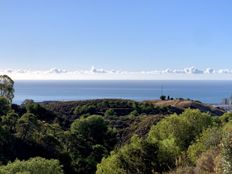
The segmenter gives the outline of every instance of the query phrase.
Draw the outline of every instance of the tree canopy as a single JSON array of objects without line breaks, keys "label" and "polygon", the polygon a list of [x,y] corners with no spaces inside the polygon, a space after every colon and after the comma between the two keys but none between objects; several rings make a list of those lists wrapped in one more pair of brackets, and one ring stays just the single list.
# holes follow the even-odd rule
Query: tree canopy
[{"label": "tree canopy", "polygon": [[9,76],[5,75],[0,75],[0,96],[2,96],[9,100],[11,103],[14,96],[14,82]]},{"label": "tree canopy", "polygon": [[38,103],[31,100],[27,100],[21,105],[12,104],[3,95],[0,99],[0,173],[9,174],[13,173],[36,174],[41,172],[51,174],[58,174],[62,173],[69,174],[104,174],[108,173],[117,174],[145,174],[163,173],[167,174],[196,173],[225,174],[217,171],[224,171],[231,173],[232,156],[231,155],[232,148],[231,144],[232,124],[231,113],[227,113],[220,117],[214,117],[209,113],[194,109],[176,110],[171,107],[157,107],[150,103],[125,100],[97,100],[65,102],[46,102]]},{"label": "tree canopy", "polygon": [[22,160],[24,161],[17,160],[12,163],[9,163],[5,166],[0,166],[0,174],[17,174],[21,173],[28,174],[63,174],[62,166],[60,164],[58,160],[54,160],[54,159],[49,160],[39,157],[35,157],[37,158],[32,158],[26,161]]}]

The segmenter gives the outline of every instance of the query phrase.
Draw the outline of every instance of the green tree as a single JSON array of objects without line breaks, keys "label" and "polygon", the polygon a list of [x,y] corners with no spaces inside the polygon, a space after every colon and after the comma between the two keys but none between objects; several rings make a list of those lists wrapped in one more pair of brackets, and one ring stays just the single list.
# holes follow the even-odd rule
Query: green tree
[{"label": "green tree", "polygon": [[139,114],[137,110],[132,110],[134,111],[131,111],[129,115],[132,116],[138,116]]},{"label": "green tree", "polygon": [[5,97],[1,96],[0,97],[0,116],[5,115],[9,112],[11,108],[10,106],[9,99],[8,101]]},{"label": "green tree", "polygon": [[196,138],[202,131],[209,127],[212,123],[211,118],[208,114],[200,112],[199,110],[186,109],[182,114],[178,115],[175,114],[165,118],[165,119],[161,120],[158,124],[153,126],[150,131],[148,137],[149,141],[154,142],[158,142],[159,148],[158,156],[159,162],[163,169],[166,170],[171,167],[175,167],[175,163],[177,158],[181,155],[181,153],[186,151],[188,147]]},{"label": "green tree", "polygon": [[190,130],[188,124],[182,119],[178,116],[177,115],[173,115],[171,116],[166,118],[162,120],[156,125],[152,127],[149,133],[148,138],[150,142],[155,143],[157,142],[159,146],[158,157],[159,163],[161,167],[163,170],[167,170],[170,168],[175,166],[175,161],[177,157],[181,154],[181,152],[185,150],[189,143],[189,139],[188,135]]},{"label": "green tree", "polygon": [[222,153],[221,151],[222,158],[223,174],[231,174],[232,168],[232,134],[231,132],[227,132],[223,138],[222,145]]},{"label": "green tree", "polygon": [[201,111],[197,110],[186,109],[182,114],[178,115],[175,114],[166,118],[162,120],[156,125],[152,127],[149,133],[149,138],[154,140],[162,140],[170,138],[172,139],[173,138],[177,145],[183,150],[185,150],[198,135],[205,129],[209,127],[212,123],[212,119],[209,114],[200,112]]},{"label": "green tree", "polygon": [[0,75],[0,96],[2,96],[6,98],[9,102],[12,102],[12,100],[14,96],[14,82],[9,76],[5,75]]},{"label": "green tree", "polygon": [[87,173],[92,174],[96,172],[96,166],[101,160],[104,155],[108,154],[110,150],[114,148],[115,142],[115,134],[113,130],[109,127],[107,123],[102,116],[93,115],[86,118],[82,117],[80,119],[76,119],[71,125],[70,131],[65,132],[65,147],[71,158],[71,163],[72,167],[76,173],[84,174]]},{"label": "green tree", "polygon": [[193,163],[195,164],[197,159],[199,158],[202,153],[209,149],[213,149],[218,148],[216,147],[220,144],[222,137],[222,132],[221,128],[215,127],[211,127],[213,128],[209,128],[203,131],[197,139],[195,143],[189,146],[187,153],[188,153],[188,156]]},{"label": "green tree", "polygon": [[78,106],[75,108],[74,113],[74,114],[79,116],[85,114],[91,114],[89,115],[94,114],[96,113],[96,107],[93,105],[89,105],[85,104],[87,105]]},{"label": "green tree", "polygon": [[8,160],[10,160],[12,156],[12,152],[15,150],[14,147],[14,138],[8,131],[4,129],[0,126],[0,164],[8,162]]},{"label": "green tree", "polygon": [[189,133],[190,132],[189,125],[179,116],[174,114],[162,120],[156,125],[152,127],[149,133],[149,139],[154,142],[167,139],[172,139],[174,140],[176,145],[178,146],[183,150],[188,146],[190,142]]},{"label": "green tree", "polygon": [[232,113],[230,112],[231,113],[227,113],[223,114],[220,118],[219,116],[220,121],[224,124],[232,120]]},{"label": "green tree", "polygon": [[2,116],[2,122],[1,122],[4,129],[10,131],[8,132],[14,133],[16,128],[16,124],[19,117],[18,114],[13,111],[11,112],[10,112],[6,115]]},{"label": "green tree", "polygon": [[60,165],[58,160],[54,160],[54,159],[49,160],[39,157],[34,157],[36,158],[32,158],[26,161],[21,161],[17,160],[12,163],[10,163],[5,166],[0,166],[0,174],[40,174],[63,174],[62,166]]},{"label": "green tree", "polygon": [[106,117],[115,116],[116,116],[116,114],[114,110],[113,109],[109,109],[107,110],[106,110],[104,114]]},{"label": "green tree", "polygon": [[71,126],[71,132],[75,134],[78,134],[84,138],[89,140],[93,142],[95,144],[102,144],[105,137],[107,133],[108,128],[106,123],[102,116],[93,115],[86,118],[81,118],[74,121]]},{"label": "green tree", "polygon": [[161,100],[166,100],[166,96],[162,95],[160,97]]},{"label": "green tree", "polygon": [[213,124],[213,120],[209,113],[205,113],[200,111],[201,110],[195,109],[186,109],[180,116],[182,119],[186,121],[189,126],[190,130],[191,130],[189,135],[187,136],[194,137],[195,137],[199,135],[203,130],[207,128]]},{"label": "green tree", "polygon": [[38,125],[38,121],[35,115],[30,113],[26,113],[17,121],[16,130],[17,134],[20,138],[24,140],[25,139],[31,140],[33,138],[33,134]]},{"label": "green tree", "polygon": [[123,147],[116,151],[112,152],[110,156],[106,158],[103,159],[101,163],[97,165],[97,170],[96,174],[104,174],[108,173],[113,174],[144,174],[144,173],[148,174],[152,174],[158,171],[159,171],[159,167],[157,159],[158,146],[154,143],[149,143],[148,141],[141,139],[136,136],[135,136],[131,139],[131,143],[123,146]]}]

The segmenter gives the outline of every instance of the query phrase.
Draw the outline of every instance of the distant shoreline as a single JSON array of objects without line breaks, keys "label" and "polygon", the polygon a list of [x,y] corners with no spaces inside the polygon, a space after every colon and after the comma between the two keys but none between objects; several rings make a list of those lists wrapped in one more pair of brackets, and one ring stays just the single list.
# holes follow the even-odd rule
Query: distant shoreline
[{"label": "distant shoreline", "polygon": [[55,80],[50,81],[46,80],[40,81],[37,80],[31,81],[26,80],[20,81],[15,80],[15,97],[13,101],[16,103],[20,103],[27,99],[32,99],[35,101],[57,101],[84,100],[106,98],[116,98],[129,99],[139,101],[148,100],[159,99],[162,93],[167,96],[169,96],[172,98],[183,98],[196,100],[211,104],[220,104],[223,98],[226,98],[231,95],[232,91],[232,81],[210,81],[193,81],[191,80],[187,81],[159,80],[128,80],[130,81],[122,80],[105,80],[101,81],[97,80],[92,81],[90,80],[69,80],[65,81]]}]

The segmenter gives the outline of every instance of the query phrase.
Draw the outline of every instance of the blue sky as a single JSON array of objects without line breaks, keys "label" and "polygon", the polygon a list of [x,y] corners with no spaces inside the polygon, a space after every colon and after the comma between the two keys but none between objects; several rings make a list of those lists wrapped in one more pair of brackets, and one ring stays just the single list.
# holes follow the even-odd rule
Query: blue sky
[{"label": "blue sky", "polygon": [[89,68],[93,65],[100,68],[107,69],[113,69],[131,71],[143,71],[162,70],[167,68],[176,69],[181,69],[192,66],[204,69],[210,67],[216,69],[228,68],[231,69],[232,61],[232,1],[228,0],[127,0],[42,0],[35,1],[28,0],[0,0],[0,69],[6,69],[10,68],[17,69],[45,70],[54,67],[72,70]]}]

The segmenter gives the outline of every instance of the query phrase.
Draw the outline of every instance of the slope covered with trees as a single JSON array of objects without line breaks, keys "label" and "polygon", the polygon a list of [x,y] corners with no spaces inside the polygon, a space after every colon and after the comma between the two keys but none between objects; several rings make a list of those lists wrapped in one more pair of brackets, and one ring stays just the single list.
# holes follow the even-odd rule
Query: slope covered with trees
[{"label": "slope covered with trees", "polygon": [[[0,174],[13,174],[17,173],[32,174],[59,174],[63,173],[68,174],[91,174],[95,173],[100,174],[137,174],[171,173],[175,174],[194,173],[228,174],[232,172],[232,113],[225,113],[221,116],[213,115],[213,112],[204,112],[197,109],[181,109],[171,106],[157,106],[148,102],[138,102],[130,100],[121,100],[117,99],[62,102],[48,102],[36,103],[31,100],[26,100],[22,105],[16,105],[11,103],[11,95],[1,95],[0,100]],[[7,81],[1,81],[2,90],[5,90],[4,84],[9,85]],[[9,91],[13,92],[13,82]]]}]

